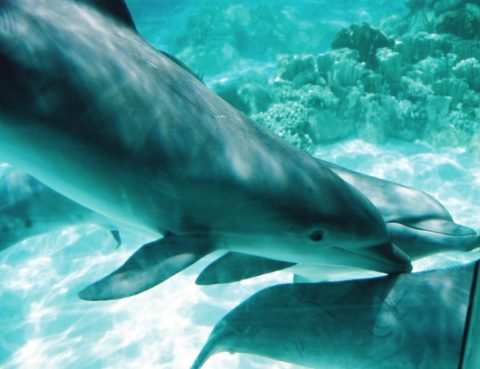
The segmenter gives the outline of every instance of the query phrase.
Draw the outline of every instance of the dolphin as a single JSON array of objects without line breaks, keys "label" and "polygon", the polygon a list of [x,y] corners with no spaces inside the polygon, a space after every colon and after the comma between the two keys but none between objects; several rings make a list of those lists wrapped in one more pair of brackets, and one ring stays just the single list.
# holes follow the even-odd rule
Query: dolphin
[{"label": "dolphin", "polygon": [[0,179],[0,251],[5,249],[28,238],[66,227],[84,224],[95,224],[108,229],[119,246],[121,243],[120,234],[116,227],[112,225],[109,220],[57,193],[23,171],[9,167]]},{"label": "dolphin", "polygon": [[438,200],[421,190],[346,169],[338,165],[322,161],[326,165],[338,175],[365,195],[375,206],[380,212],[386,224],[393,243],[403,250],[413,259],[421,258],[436,253],[446,251],[467,251],[480,246],[480,238],[476,231],[468,227],[455,223],[450,213]]},{"label": "dolphin", "polygon": [[[390,181],[359,173],[329,162],[321,161],[324,165],[328,167],[340,177],[365,195],[379,211],[385,223],[390,236],[393,243],[403,251],[414,261],[440,252],[455,251],[469,251],[480,246],[480,235],[472,229],[455,223],[451,215],[445,207],[437,200],[423,191]],[[197,284],[206,285],[235,282],[244,279],[288,268],[298,275],[304,275],[303,281],[312,280],[317,282],[331,278],[332,270],[328,268],[307,267],[260,257],[232,252],[228,252],[210,264],[201,272],[196,281]],[[335,274],[347,272],[338,269]]]},{"label": "dolphin", "polygon": [[270,287],[258,292],[236,307],[217,323],[191,369],[200,369],[212,355],[221,352],[253,354],[312,368],[332,368],[341,369],[364,368],[387,369],[400,367],[405,369],[434,368],[452,369],[458,367],[462,349],[464,328],[470,300],[474,263],[449,269],[382,277],[365,280],[312,284],[286,284]]},{"label": "dolphin", "polygon": [[155,286],[215,250],[222,249],[296,263],[304,262],[354,266],[390,273],[411,271],[410,259],[391,243],[384,221],[372,203],[323,164],[250,120],[212,92],[188,71],[167,56],[156,51],[129,27],[105,15],[90,4],[56,0],[3,0],[0,4],[0,76],[2,83],[0,94],[0,157],[25,170],[58,192],[115,221],[158,234],[159,239],[143,246],[119,269],[81,292],[81,298],[92,300],[111,299],[130,296]]}]

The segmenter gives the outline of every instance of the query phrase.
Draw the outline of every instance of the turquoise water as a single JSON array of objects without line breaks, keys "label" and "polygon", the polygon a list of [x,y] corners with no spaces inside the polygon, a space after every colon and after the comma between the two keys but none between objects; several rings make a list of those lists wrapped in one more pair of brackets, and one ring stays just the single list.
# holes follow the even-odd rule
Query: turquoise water
[{"label": "turquoise water", "polygon": [[[473,56],[479,44],[472,43],[470,55],[463,56],[453,51],[436,56],[438,60],[453,60],[451,54],[457,55],[454,66],[443,68],[455,74],[447,76],[428,74],[436,62],[431,55],[404,64],[401,74],[404,84],[390,79],[387,69],[371,72],[382,76],[381,89],[369,92],[364,77],[347,76],[347,83],[325,77],[324,81],[295,78],[310,67],[300,66],[295,76],[285,77],[285,72],[294,62],[280,62],[279,54],[316,55],[331,52],[331,43],[340,30],[358,22],[367,22],[375,27],[395,28],[384,20],[391,16],[414,20],[423,15],[436,25],[444,12],[453,11],[445,3],[455,4],[454,10],[462,6],[462,1],[438,2],[446,7],[433,9],[419,1],[417,7],[409,10],[402,1],[242,1],[189,1],[127,0],[140,33],[156,47],[172,53],[192,67],[208,85],[258,120],[321,158],[360,172],[391,180],[424,190],[443,203],[458,223],[480,231],[480,138],[476,124],[480,118],[478,88],[471,80],[478,72]],[[195,277],[217,254],[210,256],[162,284],[137,296],[122,300],[95,303],[79,300],[78,291],[112,271],[149,239],[129,230],[122,230],[123,244],[118,248],[108,231],[93,225],[65,228],[65,229],[29,239],[0,253],[0,369],[110,369],[140,368],[144,369],[189,368],[216,322],[229,311],[255,292],[280,282],[291,282],[291,273],[279,272],[230,285],[205,287],[195,285]],[[295,365],[248,355],[231,355],[223,353],[210,358],[205,369],[301,368]],[[476,252],[457,254],[443,254],[416,262],[413,270],[420,271],[467,263],[478,258]],[[332,105],[325,105],[325,95],[319,99],[319,106],[314,106],[310,85],[319,86],[331,92]],[[304,124],[317,119],[345,124],[345,129],[324,128]],[[420,31],[417,21],[411,21],[411,33],[429,32],[428,25]],[[470,60],[472,77],[462,75],[464,60]],[[241,100],[247,84],[258,86],[245,100]],[[458,88],[444,87],[435,84],[437,80],[448,80]],[[284,117],[291,125],[283,126],[284,122],[271,123],[276,116]],[[452,104],[445,112],[442,107],[444,103]],[[321,74],[317,60],[314,71]],[[452,47],[465,40],[455,39]],[[285,83],[275,83],[283,75]],[[347,70],[354,75],[356,66]]]}]

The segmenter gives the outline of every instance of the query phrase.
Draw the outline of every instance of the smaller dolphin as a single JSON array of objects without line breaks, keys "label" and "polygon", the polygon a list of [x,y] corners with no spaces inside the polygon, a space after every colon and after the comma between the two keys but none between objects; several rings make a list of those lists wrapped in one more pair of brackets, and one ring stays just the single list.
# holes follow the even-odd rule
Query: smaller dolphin
[{"label": "smaller dolphin", "polygon": [[19,169],[14,169],[10,167],[0,179],[0,251],[28,238],[66,227],[84,224],[95,224],[111,230],[112,235],[119,246],[121,242],[119,232],[113,226],[107,218],[103,217],[54,191],[45,185]]},{"label": "smaller dolphin", "polygon": [[213,354],[221,352],[254,354],[312,368],[325,368],[346,369],[361,368],[388,369],[400,367],[404,369],[434,368],[439,369],[457,368],[461,354],[462,340],[473,276],[474,263],[463,267],[412,274],[407,274],[364,280],[314,284],[284,284],[265,289],[253,295],[230,312],[217,323],[191,369],[200,369]]},{"label": "smaller dolphin", "polygon": [[362,193],[372,202],[382,215],[393,243],[409,255],[412,260],[418,259],[433,254],[446,251],[468,251],[476,247],[480,247],[480,236],[471,228],[455,223],[450,213],[438,200],[426,193],[417,189],[390,181],[349,170],[338,165],[322,161],[327,166],[346,182],[353,186]]},{"label": "smaller dolphin", "polygon": [[[353,171],[332,163],[320,161],[346,182],[353,186],[367,197],[379,211],[386,224],[387,229],[393,243],[410,257],[413,261],[436,253],[448,251],[468,251],[480,246],[480,235],[470,228],[455,223],[447,209],[436,199],[420,190]],[[205,268],[197,278],[196,283],[202,285],[228,283],[295,266],[296,264],[232,252],[228,252]],[[320,267],[294,267],[295,274],[308,274],[308,278],[318,282],[325,279],[331,274],[331,270],[325,266]],[[348,268],[337,268],[336,273],[344,273]]]}]

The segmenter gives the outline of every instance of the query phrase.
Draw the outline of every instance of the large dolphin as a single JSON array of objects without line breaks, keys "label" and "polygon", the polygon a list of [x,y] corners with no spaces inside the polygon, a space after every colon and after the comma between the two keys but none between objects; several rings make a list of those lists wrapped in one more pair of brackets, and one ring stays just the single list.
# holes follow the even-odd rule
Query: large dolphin
[{"label": "large dolphin", "polygon": [[[480,235],[470,228],[455,223],[450,213],[439,201],[422,191],[390,181],[359,173],[329,162],[321,161],[344,180],[363,193],[375,206],[381,214],[393,243],[403,251],[414,261],[424,257],[446,251],[469,251],[480,246]],[[202,271],[196,280],[198,284],[206,285],[233,282],[271,272],[288,268],[298,275],[303,275],[308,279],[315,281],[326,280],[332,278],[332,270],[328,268],[308,267],[254,256],[230,252],[213,262]],[[336,270],[333,274],[338,276],[338,272],[345,274],[346,270]]]},{"label": "large dolphin", "polygon": [[342,180],[322,163],[252,122],[212,92],[171,58],[153,49],[129,27],[106,16],[91,6],[72,1],[50,0],[2,0],[0,4],[0,154],[2,158],[27,171],[57,191],[114,220],[166,236],[141,248],[120,269],[83,291],[84,299],[109,299],[133,295],[154,286],[216,249],[226,249],[288,262],[351,265],[388,273],[408,271],[412,268],[407,256],[391,244],[384,222],[375,207],[359,192]]},{"label": "large dolphin", "polygon": [[[253,295],[230,312],[216,325],[191,369],[200,369],[213,354],[222,352],[255,354],[312,368],[356,369],[361,368],[388,369],[396,368],[409,369],[445,369],[458,368],[462,350],[463,339],[473,275],[474,263],[456,268],[363,280],[313,284],[285,284],[267,288]],[[473,365],[461,369],[475,369]]]},{"label": "large dolphin", "polygon": [[52,190],[23,171],[9,167],[0,178],[0,251],[28,238],[66,227],[84,224],[95,224],[111,230],[112,237],[120,244],[120,236],[118,231],[109,220],[82,206]]}]

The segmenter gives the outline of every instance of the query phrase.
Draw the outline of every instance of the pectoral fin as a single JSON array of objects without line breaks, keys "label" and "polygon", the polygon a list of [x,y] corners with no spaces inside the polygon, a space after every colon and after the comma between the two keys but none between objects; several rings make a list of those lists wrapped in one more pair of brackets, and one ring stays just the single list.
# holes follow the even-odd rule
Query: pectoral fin
[{"label": "pectoral fin", "polygon": [[196,281],[200,285],[208,285],[234,282],[284,269],[295,265],[295,263],[286,262],[250,255],[234,252],[228,252],[228,253],[211,263],[201,272]]},{"label": "pectoral fin", "polygon": [[122,241],[119,230],[112,229],[111,231],[110,229],[110,233],[112,237],[116,242],[117,243],[115,247],[116,248],[120,247],[122,243]]},{"label": "pectoral fin", "polygon": [[295,273],[293,276],[293,283],[299,284],[300,283],[312,283],[312,281],[308,278],[301,275]]},{"label": "pectoral fin", "polygon": [[211,238],[203,236],[178,236],[170,234],[159,240],[154,241],[143,246],[137,251],[118,269],[109,275],[82,290],[79,294],[79,298],[92,301],[117,299],[132,296],[151,288],[164,281],[194,263],[212,250],[213,246]]}]

